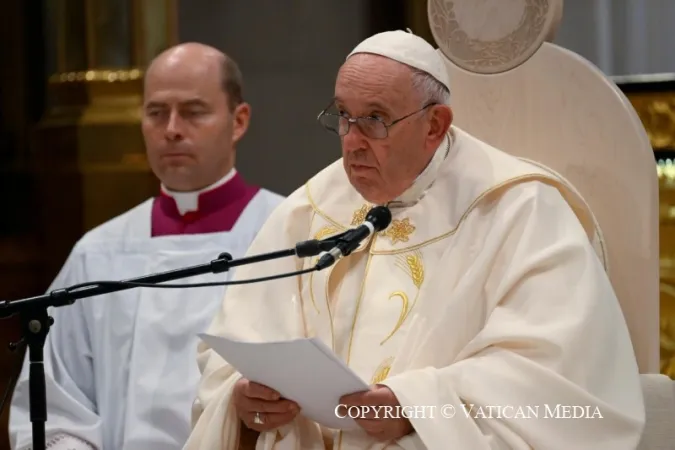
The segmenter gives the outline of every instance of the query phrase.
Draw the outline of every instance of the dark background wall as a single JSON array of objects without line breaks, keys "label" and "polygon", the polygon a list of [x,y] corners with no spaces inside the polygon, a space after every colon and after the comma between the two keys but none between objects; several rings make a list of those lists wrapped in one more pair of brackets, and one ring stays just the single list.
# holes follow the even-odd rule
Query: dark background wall
[{"label": "dark background wall", "polygon": [[[404,27],[406,7],[405,2],[397,0],[342,0],[338,1],[290,0],[279,1],[259,0],[234,1],[215,0],[206,2],[181,1],[179,5],[179,36],[182,41],[198,41],[218,47],[239,62],[244,76],[246,100],[252,104],[252,124],[238,151],[237,167],[250,179],[283,194],[288,194],[319,170],[340,157],[339,140],[317,125],[316,117],[332,98],[336,72],[346,56],[359,42],[375,32]],[[202,7],[202,3],[208,3],[208,8]]]}]

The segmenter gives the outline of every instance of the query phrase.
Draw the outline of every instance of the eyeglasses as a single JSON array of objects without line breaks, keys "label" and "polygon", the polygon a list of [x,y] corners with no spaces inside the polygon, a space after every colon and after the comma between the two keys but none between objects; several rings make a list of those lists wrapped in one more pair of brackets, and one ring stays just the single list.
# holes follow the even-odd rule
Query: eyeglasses
[{"label": "eyeglasses", "polygon": [[394,125],[438,103],[430,103],[419,109],[395,120],[387,124],[379,118],[375,117],[359,117],[351,118],[341,114],[329,113],[328,110],[334,103],[332,102],[318,115],[317,119],[321,125],[329,131],[341,136],[347,135],[350,129],[351,124],[356,124],[361,132],[368,137],[374,139],[385,139],[388,135],[388,129]]}]

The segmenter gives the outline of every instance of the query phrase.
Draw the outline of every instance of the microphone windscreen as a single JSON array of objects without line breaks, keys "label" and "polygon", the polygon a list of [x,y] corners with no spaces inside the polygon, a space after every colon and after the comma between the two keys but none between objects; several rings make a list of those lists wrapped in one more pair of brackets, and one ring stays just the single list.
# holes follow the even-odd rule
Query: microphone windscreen
[{"label": "microphone windscreen", "polygon": [[371,209],[367,214],[365,220],[369,222],[373,225],[375,231],[381,231],[387,228],[390,224],[392,219],[392,215],[390,209],[384,206],[376,206]]}]

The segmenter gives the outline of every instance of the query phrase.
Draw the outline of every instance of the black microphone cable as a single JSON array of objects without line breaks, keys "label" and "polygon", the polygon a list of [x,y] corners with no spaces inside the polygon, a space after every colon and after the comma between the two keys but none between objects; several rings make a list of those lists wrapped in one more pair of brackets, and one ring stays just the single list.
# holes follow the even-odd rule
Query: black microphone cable
[{"label": "black microphone cable", "polygon": [[71,286],[65,289],[66,292],[71,293],[82,289],[102,286],[121,287],[136,287],[159,288],[169,289],[170,288],[197,288],[235,285],[250,284],[297,276],[313,272],[319,270],[316,266],[306,269],[263,277],[240,280],[234,280],[219,282],[210,282],[187,284],[158,284],[122,281],[105,281],[89,282]]}]

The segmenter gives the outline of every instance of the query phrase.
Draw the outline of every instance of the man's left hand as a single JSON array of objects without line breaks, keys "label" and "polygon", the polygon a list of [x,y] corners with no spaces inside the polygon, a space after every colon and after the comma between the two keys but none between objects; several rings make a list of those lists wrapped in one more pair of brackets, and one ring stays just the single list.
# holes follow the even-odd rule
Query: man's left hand
[{"label": "man's left hand", "polygon": [[373,385],[370,390],[344,396],[339,400],[342,406],[338,412],[343,416],[351,417],[372,437],[380,441],[395,441],[405,436],[414,430],[409,420],[403,414],[398,400],[395,395],[388,387],[381,385]]}]

